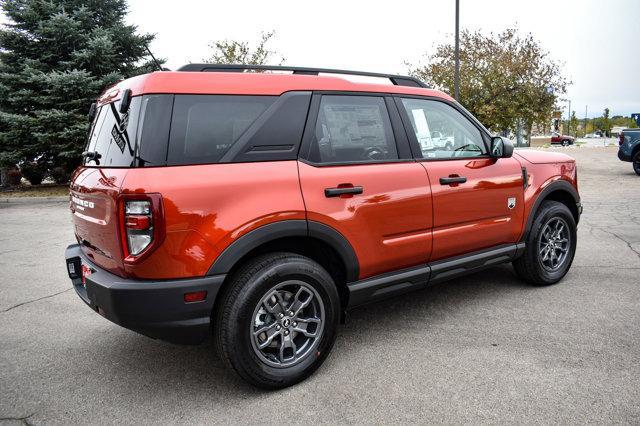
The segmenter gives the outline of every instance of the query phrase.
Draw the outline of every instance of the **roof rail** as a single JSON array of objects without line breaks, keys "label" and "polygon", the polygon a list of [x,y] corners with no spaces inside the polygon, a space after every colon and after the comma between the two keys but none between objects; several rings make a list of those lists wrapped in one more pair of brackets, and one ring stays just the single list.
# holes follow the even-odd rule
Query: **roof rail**
[{"label": "roof rail", "polygon": [[249,70],[280,71],[290,71],[294,74],[305,75],[319,75],[319,73],[355,75],[361,76],[385,78],[389,79],[394,85],[405,86],[428,88],[426,84],[415,77],[389,74],[332,69],[285,66],[257,65],[231,64],[197,64],[193,63],[182,66],[176,71],[201,72],[243,72]]}]

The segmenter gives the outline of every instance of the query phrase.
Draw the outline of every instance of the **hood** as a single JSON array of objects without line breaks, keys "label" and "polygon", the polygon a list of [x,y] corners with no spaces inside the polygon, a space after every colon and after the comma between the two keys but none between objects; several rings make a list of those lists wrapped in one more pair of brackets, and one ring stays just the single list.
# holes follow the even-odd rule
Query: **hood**
[{"label": "hood", "polygon": [[514,156],[533,164],[544,164],[555,163],[574,162],[575,160],[571,157],[567,155],[561,153],[555,152],[549,152],[536,150],[526,149],[519,149],[514,152]]}]

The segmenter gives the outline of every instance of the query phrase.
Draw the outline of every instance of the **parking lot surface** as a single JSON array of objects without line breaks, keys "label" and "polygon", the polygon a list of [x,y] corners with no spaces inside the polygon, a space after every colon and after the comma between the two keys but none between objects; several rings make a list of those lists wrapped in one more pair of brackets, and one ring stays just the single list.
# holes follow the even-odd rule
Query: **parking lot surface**
[{"label": "parking lot surface", "polygon": [[352,311],[327,362],[308,380],[284,391],[266,392],[253,389],[223,367],[208,344],[194,347],[179,346],[150,339],[110,323],[86,307],[71,289],[64,262],[64,248],[74,241],[67,202],[0,203],[0,418],[7,423],[275,423],[386,423],[406,421],[425,423],[553,422],[574,423],[640,423],[640,178],[634,174],[630,164],[617,161],[615,148],[551,148],[577,158],[584,213],[579,225],[577,254],[571,270],[560,284],[538,289],[519,282],[509,264]]}]

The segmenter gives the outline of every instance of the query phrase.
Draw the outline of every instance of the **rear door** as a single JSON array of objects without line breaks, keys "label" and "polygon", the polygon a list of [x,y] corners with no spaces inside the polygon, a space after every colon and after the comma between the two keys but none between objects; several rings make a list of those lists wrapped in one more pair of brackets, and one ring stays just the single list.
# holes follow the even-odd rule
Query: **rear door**
[{"label": "rear door", "polygon": [[[524,210],[522,167],[515,158],[493,158],[488,155],[488,135],[461,110],[446,102],[434,99],[402,98],[396,99],[409,134],[409,139],[420,162],[429,175],[433,200],[433,248],[431,260],[437,260],[517,241],[522,230]],[[432,132],[439,132],[448,144],[433,144],[426,129]]]},{"label": "rear door", "polygon": [[101,106],[93,123],[86,151],[93,153],[91,159],[86,159],[84,165],[75,172],[70,185],[71,197],[70,206],[72,213],[75,235],[85,254],[100,266],[114,273],[122,274],[122,251],[119,236],[117,198],[128,168],[132,166],[135,156],[135,143],[140,103],[140,97],[134,97],[127,112],[123,113],[119,111],[119,101]]},{"label": "rear door", "polygon": [[358,256],[361,279],[394,270],[426,263],[431,249],[432,208],[430,188],[426,170],[412,159],[405,133],[392,98],[373,94],[317,94],[313,97],[299,164],[300,181],[308,219],[328,225],[346,237]]}]

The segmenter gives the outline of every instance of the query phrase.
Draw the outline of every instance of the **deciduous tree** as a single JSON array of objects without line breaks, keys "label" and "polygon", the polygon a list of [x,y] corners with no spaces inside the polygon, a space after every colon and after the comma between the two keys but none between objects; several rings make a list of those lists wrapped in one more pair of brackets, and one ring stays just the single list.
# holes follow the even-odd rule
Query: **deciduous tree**
[{"label": "deciduous tree", "polygon": [[[229,64],[264,65],[273,60],[281,64],[286,60],[275,50],[271,50],[267,46],[275,35],[275,30],[268,32],[263,32],[255,46],[246,41],[228,40],[223,40],[215,41],[208,46],[212,49],[211,56],[203,60],[210,63]],[[274,58],[279,57],[279,59]]]},{"label": "deciduous tree", "polygon": [[602,131],[604,132],[606,136],[610,136],[610,132],[612,127],[611,122],[610,116],[610,112],[609,108],[605,108],[603,112],[603,114],[602,118],[600,122]]},{"label": "deciduous tree", "polygon": [[575,111],[572,111],[571,118],[569,124],[569,131],[570,135],[577,136],[578,123],[578,119],[576,115]]},{"label": "deciduous tree", "polygon": [[[492,33],[486,35],[480,32],[462,31],[460,35],[460,102],[490,129],[497,132],[515,128],[520,119],[529,134],[533,123],[545,123],[549,121],[559,96],[566,92],[568,81],[562,74],[560,65],[549,57],[549,53],[529,34],[522,36],[514,29],[508,29],[498,34]],[[452,43],[445,43],[435,47],[433,54],[426,55],[426,64],[414,66],[409,64],[411,74],[424,80],[433,87],[452,93],[454,88],[454,47]]]}]

